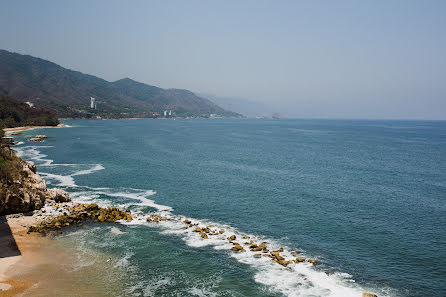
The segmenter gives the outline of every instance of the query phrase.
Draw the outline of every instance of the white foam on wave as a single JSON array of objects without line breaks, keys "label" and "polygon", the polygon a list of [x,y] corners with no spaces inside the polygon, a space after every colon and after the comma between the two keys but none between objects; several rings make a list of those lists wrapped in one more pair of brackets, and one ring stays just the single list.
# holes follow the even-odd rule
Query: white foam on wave
[{"label": "white foam on wave", "polygon": [[[40,174],[47,178],[60,182],[55,186],[66,187],[79,187],[75,182],[73,177],[76,176],[87,175],[105,169],[101,164],[50,164],[49,166],[53,167],[58,166],[62,166],[71,168],[75,172],[73,173],[64,175],[60,174],[56,174],[45,172],[40,172]],[[80,166],[81,167],[87,167],[87,166],[91,168],[78,170]]]},{"label": "white foam on wave", "polygon": [[[227,250],[229,256],[240,262],[252,266],[256,271],[254,277],[255,281],[269,287],[273,292],[292,297],[309,296],[321,296],[340,297],[361,296],[362,292],[368,291],[355,283],[351,275],[340,273],[328,274],[309,263],[292,263],[286,268],[274,263],[267,257],[255,258],[254,254],[259,252],[251,252],[246,242],[252,240],[256,242],[266,241],[270,250],[277,249],[282,246],[279,242],[244,233],[232,227],[204,220],[199,220],[171,214],[172,207],[158,204],[147,197],[155,195],[156,191],[129,188],[119,189],[83,187],[87,190],[70,193],[74,202],[95,202],[102,206],[108,206],[114,203],[113,199],[105,199],[101,196],[117,197],[132,200],[124,203],[119,207],[138,206],[147,206],[157,209],[157,214],[170,219],[164,222],[156,223],[150,223],[146,221],[147,214],[139,213],[138,217],[130,222],[121,221],[121,223],[131,225],[142,225],[162,228],[161,234],[180,236],[189,247],[203,247],[208,246],[218,250]],[[79,188],[74,181],[73,176],[91,174],[105,168],[100,164],[90,164],[91,168],[78,170],[69,175],[60,175],[49,173],[41,173],[45,178],[58,182],[57,186]],[[24,157],[39,162],[38,166],[66,166],[75,167],[81,165],[75,164],[53,164],[53,160],[44,159],[48,157],[38,151],[42,146],[30,146],[18,151]],[[184,219],[188,219],[202,227],[214,225],[213,230],[226,230],[223,234],[209,236],[209,239],[202,239],[200,233],[193,232],[193,228],[184,229]],[[230,250],[233,246],[226,238],[232,235],[237,235],[236,241],[244,247],[247,252],[235,253]],[[128,254],[114,265],[127,266],[129,258],[133,255]],[[293,258],[288,247],[284,247],[285,251],[280,254],[287,259]],[[205,296],[205,292],[192,288],[190,293],[199,296]],[[110,232],[116,235],[122,232],[118,229]],[[380,296],[392,296],[381,290]],[[154,286],[163,285],[164,280]],[[243,236],[249,236],[249,239],[242,239]]]},{"label": "white foam on wave", "polygon": [[123,268],[125,268],[129,270],[134,270],[135,268],[136,267],[132,266],[129,260],[134,256],[134,253],[130,252],[127,252],[124,256],[116,261],[113,266],[116,268],[118,267]]},{"label": "white foam on wave", "polygon": [[81,170],[70,175],[73,176],[84,175],[91,174],[97,171],[98,171],[106,169],[100,164],[97,164],[93,165],[90,169],[82,170]]},{"label": "white foam on wave", "polygon": [[[188,246],[196,248],[209,247],[219,250],[227,250],[229,256],[241,263],[247,264],[255,269],[254,280],[270,288],[272,293],[293,297],[313,296],[348,297],[354,297],[361,296],[363,292],[371,291],[357,284],[348,273],[328,273],[308,262],[300,263],[291,263],[286,268],[274,262],[268,257],[255,258],[254,254],[262,253],[249,250],[249,241],[253,240],[255,243],[266,242],[270,250],[275,250],[283,247],[284,251],[279,254],[289,261],[297,257],[290,252],[293,250],[277,241],[250,234],[243,233],[235,228],[205,220],[198,220],[175,215],[168,211],[159,211],[154,214],[167,218],[169,220],[156,223],[146,221],[147,215],[141,216],[130,222],[121,222],[130,225],[144,225],[161,229],[160,233],[170,236],[179,236]],[[200,232],[192,232],[197,227],[205,227],[211,225],[215,225],[209,229],[216,231],[225,230],[224,234],[208,235],[208,239],[202,239]],[[236,235],[236,242],[243,246],[246,251],[238,253],[231,251],[233,244],[229,242],[227,238],[232,235]],[[185,218],[198,226],[182,229],[188,225],[184,223]],[[309,258],[305,253],[300,253],[298,257]],[[393,296],[380,291],[379,296]]]},{"label": "white foam on wave", "polygon": [[[47,173],[45,172],[41,172],[38,174],[42,175],[48,184],[53,184],[52,181],[54,181],[59,182],[55,185],[62,187],[76,187],[76,185],[74,179],[70,176],[60,175]],[[50,179],[49,181],[47,180]]]},{"label": "white foam on wave", "polygon": [[194,288],[189,289],[189,293],[193,296],[204,297],[211,297],[218,296],[218,294],[214,292],[212,292],[206,289],[202,288],[192,287]]},{"label": "white foam on wave", "polygon": [[[84,203],[96,203],[101,206],[104,207],[112,205],[123,209],[136,206],[139,207],[150,207],[160,211],[173,211],[172,207],[156,203],[155,201],[147,198],[156,194],[156,192],[152,190],[148,190],[128,188],[124,188],[117,190],[110,188],[79,187],[87,190],[70,193],[70,195],[74,201]],[[124,202],[118,202],[112,197],[123,198]],[[107,197],[111,197],[108,200]]]},{"label": "white foam on wave", "polygon": [[173,209],[172,207],[155,203],[155,201],[147,198],[148,197],[156,194],[156,192],[152,190],[143,190],[131,189],[134,191],[138,191],[133,193],[123,192],[103,192],[101,193],[112,197],[118,197],[130,199],[140,201],[139,203],[126,203],[123,205],[128,206],[146,206],[154,208],[161,211],[172,211]]},{"label": "white foam on wave", "polygon": [[[53,181],[58,182],[55,186],[66,187],[77,187],[73,178],[75,176],[90,174],[105,168],[100,164],[55,164],[53,159],[47,159],[48,155],[41,153],[40,149],[53,147],[51,146],[26,146],[17,149],[17,155],[24,159],[33,161],[39,168],[46,167],[66,167],[70,168],[73,173],[65,175],[51,173],[45,172],[39,172],[41,175]],[[79,167],[86,167],[90,167],[87,169],[83,169],[79,170]],[[49,184],[53,184],[50,180]]]},{"label": "white foam on wave", "polygon": [[127,233],[122,231],[119,228],[115,227],[111,227],[110,232],[115,235],[121,235]]},{"label": "white foam on wave", "polygon": [[18,156],[24,159],[33,161],[36,165],[41,166],[50,166],[54,160],[46,159],[47,155],[41,153],[38,149],[39,148],[49,148],[53,146],[23,146],[25,147],[21,147],[15,148],[17,152],[17,156]]},{"label": "white foam on wave", "polygon": [[[21,157],[25,159],[29,159],[35,162],[38,167],[67,167],[71,172],[68,174],[58,174],[47,172],[39,172],[50,185],[68,188],[80,188],[75,182],[74,177],[77,176],[92,174],[106,168],[101,164],[56,164],[50,159],[46,159],[48,156],[39,151],[40,148],[47,148],[52,146],[26,146],[18,150]],[[133,202],[128,202],[118,205],[121,207],[126,208],[130,206],[145,206],[154,208],[158,210],[169,211],[173,211],[172,207],[155,203],[155,201],[147,198],[157,193],[152,190],[146,190],[129,188],[125,188],[120,191],[108,188],[102,188],[82,187],[88,189],[88,192],[72,193],[78,202],[94,202],[104,206],[104,204],[112,202],[113,201],[98,201],[103,199],[98,195],[103,195],[111,197],[117,197],[137,201],[137,203]],[[88,167],[87,170],[83,168]]]}]

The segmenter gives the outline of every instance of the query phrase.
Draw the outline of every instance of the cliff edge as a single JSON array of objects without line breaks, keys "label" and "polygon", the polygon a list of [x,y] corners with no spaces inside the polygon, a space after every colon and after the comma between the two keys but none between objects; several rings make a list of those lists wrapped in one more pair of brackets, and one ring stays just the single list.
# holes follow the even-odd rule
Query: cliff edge
[{"label": "cliff edge", "polygon": [[22,213],[31,211],[42,208],[46,200],[53,200],[57,202],[63,202],[70,201],[69,195],[65,191],[58,189],[48,189],[45,182],[36,171],[36,167],[33,162],[23,160],[15,155],[15,151],[7,147],[0,148],[0,215],[4,215],[16,213]]}]

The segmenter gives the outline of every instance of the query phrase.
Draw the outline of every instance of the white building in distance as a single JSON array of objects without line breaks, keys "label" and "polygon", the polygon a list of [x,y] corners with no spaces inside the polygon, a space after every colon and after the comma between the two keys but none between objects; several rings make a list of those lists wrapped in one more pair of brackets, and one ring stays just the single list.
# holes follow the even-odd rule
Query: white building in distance
[{"label": "white building in distance", "polygon": [[92,109],[96,109],[96,99],[92,97],[90,97],[91,102],[90,103],[90,108]]}]

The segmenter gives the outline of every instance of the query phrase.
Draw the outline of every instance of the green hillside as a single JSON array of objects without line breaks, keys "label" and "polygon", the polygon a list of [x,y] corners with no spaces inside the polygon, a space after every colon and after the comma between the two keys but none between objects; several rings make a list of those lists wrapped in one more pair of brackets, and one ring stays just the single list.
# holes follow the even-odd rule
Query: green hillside
[{"label": "green hillside", "polygon": [[[165,110],[172,110],[178,116],[207,116],[211,114],[218,114],[228,117],[240,117],[239,114],[226,110],[206,99],[198,96],[188,90],[166,89],[148,85],[126,78],[114,82],[110,82],[94,76],[64,68],[54,63],[27,55],[23,55],[0,50],[0,93],[12,96],[21,101],[28,101],[33,103],[37,106],[55,110],[60,117],[88,118],[99,116],[109,118],[144,117],[153,117]],[[97,110],[90,108],[90,97],[97,98]]]},{"label": "green hillside", "polygon": [[28,104],[20,102],[16,100],[11,97],[0,94],[0,127],[8,127],[6,128],[21,126],[56,126],[59,122],[56,113],[52,111],[37,107],[30,107]]}]

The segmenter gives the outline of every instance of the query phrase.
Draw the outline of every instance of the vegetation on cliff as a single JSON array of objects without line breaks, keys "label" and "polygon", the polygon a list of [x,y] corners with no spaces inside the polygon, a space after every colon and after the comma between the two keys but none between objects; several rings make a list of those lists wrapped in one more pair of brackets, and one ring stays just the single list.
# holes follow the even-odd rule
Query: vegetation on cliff
[{"label": "vegetation on cliff", "polygon": [[[12,97],[0,94],[0,128],[6,127],[29,126],[55,126],[59,124],[59,121],[55,112],[53,111],[37,107],[30,107],[28,104],[20,102],[13,98]],[[0,134],[3,137],[3,130]]]}]

